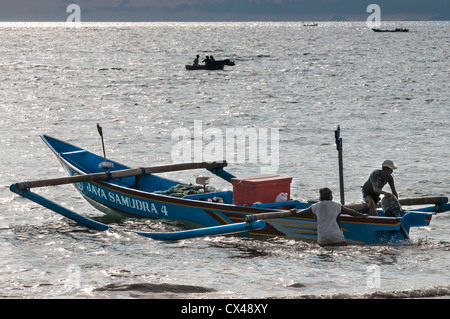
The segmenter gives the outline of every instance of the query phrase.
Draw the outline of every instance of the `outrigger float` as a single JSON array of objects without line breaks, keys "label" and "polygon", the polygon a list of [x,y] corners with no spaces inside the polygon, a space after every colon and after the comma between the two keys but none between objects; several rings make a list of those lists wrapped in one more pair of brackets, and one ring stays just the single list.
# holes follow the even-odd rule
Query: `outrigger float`
[{"label": "outrigger float", "polygon": [[[188,163],[142,168],[131,168],[114,161],[107,160],[104,152],[103,158],[84,149],[43,134],[42,139],[53,152],[69,176],[66,177],[11,184],[10,190],[53,211],[88,227],[103,231],[112,227],[71,211],[31,191],[32,188],[68,184],[72,183],[85,199],[94,207],[105,213],[114,212],[126,217],[181,221],[185,225],[186,230],[168,233],[152,233],[134,232],[140,235],[159,240],[177,240],[196,237],[240,233],[248,236],[265,237],[280,237],[311,241],[317,241],[316,222],[313,215],[298,217],[289,209],[303,209],[311,204],[290,199],[290,177],[275,175],[266,175],[238,178],[224,170],[227,162],[199,163]],[[398,217],[386,217],[381,209],[378,216],[370,216],[364,219],[344,215],[340,216],[340,224],[348,244],[369,244],[388,243],[408,239],[411,227],[429,226],[433,214],[450,210],[447,197],[427,197],[399,200],[400,204],[409,206],[424,205],[428,206],[405,211]],[[204,179],[201,186],[193,186],[158,176],[158,173],[190,169],[205,169],[232,184],[234,190],[220,191],[209,191]],[[345,205],[360,211],[367,209],[363,204]],[[281,194],[282,201],[275,200]],[[99,131],[103,141],[103,137],[100,126]]]}]

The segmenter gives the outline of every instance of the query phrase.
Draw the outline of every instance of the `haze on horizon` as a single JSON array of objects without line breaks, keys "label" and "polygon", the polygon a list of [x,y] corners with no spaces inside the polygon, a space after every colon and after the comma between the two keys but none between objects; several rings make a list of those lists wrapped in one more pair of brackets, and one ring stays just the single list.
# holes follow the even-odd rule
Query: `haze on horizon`
[{"label": "haze on horizon", "polygon": [[1,0],[0,7],[0,21],[65,21],[70,14],[66,12],[69,4],[77,4],[81,10],[81,21],[90,22],[105,21],[138,22],[157,21],[331,21],[365,21],[370,14],[366,12],[367,5],[374,3],[380,6],[382,20],[450,20],[450,0],[372,0],[368,1],[362,0],[12,0]]}]

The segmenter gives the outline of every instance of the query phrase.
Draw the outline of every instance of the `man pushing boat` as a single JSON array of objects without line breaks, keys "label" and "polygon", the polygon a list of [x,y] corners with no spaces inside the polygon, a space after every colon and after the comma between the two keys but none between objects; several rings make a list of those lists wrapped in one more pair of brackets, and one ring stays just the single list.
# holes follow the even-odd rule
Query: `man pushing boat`
[{"label": "man pushing boat", "polygon": [[[382,170],[374,170],[370,175],[368,179],[362,187],[363,199],[369,206],[370,215],[377,216],[376,205],[380,199],[380,195],[382,194],[386,197],[393,195],[398,199],[398,195],[395,188],[394,181],[392,174],[396,168],[392,160],[385,160],[382,164]],[[382,189],[387,182],[391,188],[392,194],[384,191]]]},{"label": "man pushing boat", "polygon": [[333,201],[332,191],[328,188],[321,188],[319,192],[320,197],[318,202],[306,209],[299,211],[295,209],[291,210],[297,218],[297,216],[312,214],[316,217],[317,223],[317,232],[318,236],[317,240],[320,246],[348,246],[339,224],[339,217],[341,213],[347,214],[356,217],[367,218],[368,215],[362,214],[339,203]]}]

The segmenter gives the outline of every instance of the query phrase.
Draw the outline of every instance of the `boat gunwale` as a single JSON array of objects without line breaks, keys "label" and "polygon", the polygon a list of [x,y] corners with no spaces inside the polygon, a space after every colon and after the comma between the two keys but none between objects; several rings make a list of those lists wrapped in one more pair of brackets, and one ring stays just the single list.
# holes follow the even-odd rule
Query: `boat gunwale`
[{"label": "boat gunwale", "polygon": [[[239,206],[231,204],[206,202],[190,199],[186,199],[160,194],[154,194],[143,190],[133,189],[119,185],[113,182],[101,181],[92,181],[89,183],[92,183],[119,193],[133,196],[138,198],[150,200],[161,203],[165,203],[174,204],[180,206],[184,206],[198,208],[205,208],[217,211],[231,213],[256,214],[271,211],[281,211],[279,210]],[[364,219],[347,215],[340,215],[341,223],[372,224],[397,226],[401,222],[401,218],[394,217],[374,216],[369,216]],[[315,220],[313,215],[307,215],[300,217],[294,217],[296,216],[279,218],[285,220],[299,220],[303,219],[310,220]],[[75,172],[85,174],[84,172],[80,172],[63,158],[60,159]],[[97,202],[109,208],[116,209],[116,208],[108,206],[101,202]],[[125,212],[126,214],[136,216],[144,217],[145,216],[132,214]],[[96,200],[83,192],[84,195],[89,197],[92,200]]]}]

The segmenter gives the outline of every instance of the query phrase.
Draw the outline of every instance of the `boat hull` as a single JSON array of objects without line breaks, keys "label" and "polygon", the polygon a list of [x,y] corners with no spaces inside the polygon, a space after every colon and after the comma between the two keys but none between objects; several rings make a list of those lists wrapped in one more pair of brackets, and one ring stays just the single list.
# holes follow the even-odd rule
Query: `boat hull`
[{"label": "boat hull", "polygon": [[398,29],[389,30],[385,29],[387,30],[377,29],[371,29],[375,32],[409,32],[409,29],[397,28]]},{"label": "boat hull", "polygon": [[[138,177],[129,177],[116,180],[95,182],[91,181],[73,184],[77,189],[87,200],[94,207],[106,213],[112,211],[126,217],[175,220],[183,222],[187,228],[210,227],[244,222],[245,216],[258,214],[276,210],[275,208],[264,208],[240,206],[231,204],[208,202],[205,197],[219,196],[228,197],[233,196],[231,191],[211,193],[205,193],[202,199],[197,195],[186,198],[180,198],[154,193],[148,183],[167,184],[162,188],[167,188],[178,183],[151,175]],[[348,216],[341,216],[340,223],[346,239],[349,244],[373,244],[389,242],[406,239],[400,227],[403,226],[409,234],[410,226],[429,226],[432,214],[408,212],[403,218],[385,217],[369,217],[365,219]],[[313,241],[317,241],[316,220],[311,216],[271,219],[266,221],[266,226],[263,230],[249,231],[248,235],[267,237],[279,237]],[[63,167],[69,175],[76,175],[93,173],[104,158],[58,140],[43,136],[44,140],[57,157]],[[295,201],[295,208],[307,208],[308,204]],[[128,167],[114,162],[114,169],[123,169]]]},{"label": "boat hull", "polygon": [[214,64],[216,63],[210,63],[212,64],[204,65],[185,65],[187,71],[188,70],[223,70],[224,68],[224,64],[218,64],[220,63]]},{"label": "boat hull", "polygon": [[[222,205],[191,200],[173,198],[169,196],[157,195],[122,188],[106,182],[82,182],[75,185],[92,206],[104,212],[116,212],[125,217],[174,220],[183,222],[188,228],[209,227],[244,222],[244,216],[266,212],[266,210],[222,204]],[[342,216],[340,223],[347,242],[351,244],[373,244],[405,239],[400,230],[401,218],[381,217],[371,217],[364,220],[352,217]],[[265,229],[249,233],[254,236],[275,237],[280,237],[313,241],[317,241],[316,221],[312,215],[304,218],[294,217],[267,220]],[[423,220],[422,226],[429,225],[432,216],[428,214],[423,214],[430,218]]]}]

